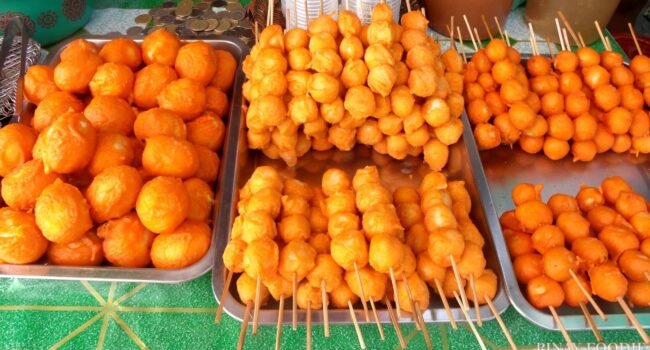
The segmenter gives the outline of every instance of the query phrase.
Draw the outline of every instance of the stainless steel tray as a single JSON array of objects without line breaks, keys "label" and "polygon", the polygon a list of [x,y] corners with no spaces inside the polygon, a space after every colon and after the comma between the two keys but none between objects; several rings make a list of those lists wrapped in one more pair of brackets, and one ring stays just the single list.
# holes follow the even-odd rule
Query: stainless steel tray
[{"label": "stainless steel tray", "polygon": [[[322,173],[329,167],[337,167],[347,170],[351,176],[357,168],[375,164],[379,169],[383,182],[392,190],[401,185],[418,185],[421,178],[430,170],[420,157],[410,157],[400,162],[379,154],[364,146],[357,146],[353,151],[347,152],[333,151],[321,152],[311,151],[300,159],[294,168],[287,168],[284,162],[271,160],[263,156],[260,152],[248,150],[246,143],[245,128],[242,119],[231,123],[232,130],[239,130],[238,134],[234,132],[229,135],[229,144],[236,145],[229,149],[223,160],[226,164],[219,217],[220,228],[213,270],[213,291],[218,301],[224,303],[224,310],[232,317],[242,321],[246,308],[238,299],[234,277],[224,300],[219,300],[224,288],[226,271],[223,265],[222,254],[229,238],[229,230],[236,215],[237,190],[242,187],[256,166],[263,165],[271,165],[280,170],[312,185],[319,185]],[[473,200],[472,219],[484,236],[486,241],[485,251],[487,266],[499,274],[501,270],[492,242],[491,230],[485,215],[486,211],[478,198],[482,188],[487,186],[483,177],[478,153],[466,116],[463,116],[465,127],[462,140],[450,149],[450,160],[445,171],[450,179],[462,179],[466,181],[468,190]],[[433,292],[429,308],[424,311],[424,321],[429,322],[449,322],[448,317],[437,294]],[[269,303],[261,309],[258,321],[262,324],[273,325],[277,323],[278,307],[277,303]],[[349,311],[332,309],[329,313],[329,323],[352,323]],[[508,303],[504,288],[504,284],[500,282],[498,292],[493,303],[501,314],[507,307]],[[390,322],[388,311],[379,305],[378,315],[381,322],[386,323]],[[312,323],[322,323],[323,315],[321,310],[312,310]],[[489,319],[494,317],[485,304],[480,309],[481,319]],[[452,311],[455,320],[462,322],[464,318],[460,308],[453,306]],[[284,319],[290,322],[292,316],[291,303],[285,303]],[[302,323],[306,322],[306,310],[298,310],[298,322]],[[363,321],[361,306],[356,307],[356,317],[359,322]],[[457,305],[455,301],[449,300],[452,305]],[[402,321],[410,322],[409,317]],[[473,308],[469,315],[474,315]]]},{"label": "stainless steel tray", "polygon": [[[650,199],[650,157],[612,153],[600,154],[591,162],[572,162],[569,157],[559,161],[552,161],[542,154],[530,155],[516,147],[513,149],[503,146],[495,149],[481,152],[481,158],[488,185],[487,191],[480,193],[484,208],[488,208],[486,214],[489,225],[493,228],[493,239],[503,273],[502,278],[506,285],[511,304],[526,318],[539,326],[553,330],[559,330],[550,313],[535,308],[525,299],[524,291],[515,278],[513,267],[498,220],[501,213],[514,208],[511,198],[511,190],[518,183],[523,182],[544,184],[542,195],[544,202],[554,193],[576,194],[582,184],[598,186],[605,177],[615,175],[623,176],[635,190]],[[599,305],[608,316],[608,321],[603,320],[595,313],[593,319],[599,329],[633,329],[619,305],[595,298]],[[586,330],[590,329],[579,308],[563,307],[556,309],[565,327],[570,330]],[[650,326],[650,307],[635,307],[633,311],[641,324],[645,327]]]},{"label": "stainless steel tray", "polygon": [[[132,268],[124,268],[107,266],[89,267],[77,267],[42,264],[18,265],[0,264],[0,277],[50,279],[74,280],[133,281],[157,283],[177,283],[190,280],[198,277],[210,270],[216,250],[216,240],[228,234],[229,230],[229,225],[221,223],[218,216],[219,210],[219,201],[215,201],[213,212],[213,223],[212,228],[213,234],[211,246],[202,259],[190,266],[180,269]],[[230,110],[222,155],[228,154],[231,148],[237,148],[236,142],[232,144],[233,134],[237,135],[236,129],[232,129],[232,125],[241,118],[241,107],[242,100],[241,89],[244,79],[241,64],[250,49],[238,39],[224,36],[217,39],[206,39],[202,40],[219,49],[226,50],[233,54],[238,63],[236,74],[230,98]],[[59,57],[62,50],[73,40],[78,38],[72,38],[59,44],[51,50],[47,56],[44,64],[55,65],[60,61]],[[105,36],[83,36],[82,38],[101,46],[112,39],[125,36],[113,35]],[[215,198],[222,198],[221,191],[225,177],[223,173],[225,162],[222,158],[220,173],[215,185]],[[138,43],[142,43],[143,37],[130,37]],[[192,39],[185,42],[197,41],[200,39]]]}]

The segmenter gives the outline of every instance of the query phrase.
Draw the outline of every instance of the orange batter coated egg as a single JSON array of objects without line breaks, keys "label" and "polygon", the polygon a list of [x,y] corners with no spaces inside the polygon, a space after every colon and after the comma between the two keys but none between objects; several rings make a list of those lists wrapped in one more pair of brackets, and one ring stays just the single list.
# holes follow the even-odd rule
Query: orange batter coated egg
[{"label": "orange batter coated egg", "polygon": [[171,232],[158,235],[154,240],[151,249],[151,257],[153,265],[158,268],[165,268],[169,269],[182,268],[193,264],[202,258],[210,247],[212,232],[210,228],[206,223],[193,221],[187,221]]},{"label": "orange batter coated egg", "polygon": [[70,173],[84,168],[91,160],[94,153],[97,138],[95,130],[89,121],[80,113],[69,112],[62,115],[54,121],[50,127],[43,134],[43,140],[42,159],[45,166],[45,173],[54,172],[63,174]]},{"label": "orange batter coated egg", "polygon": [[0,131],[0,176],[6,176],[17,167],[28,161],[32,158],[32,149],[36,141],[36,132],[31,127],[16,123],[5,126]]},{"label": "orange batter coated egg", "polygon": [[185,187],[180,179],[172,177],[158,176],[146,183],[142,188],[138,196],[136,203],[136,210],[143,225],[153,232],[158,233],[171,232],[186,219],[191,205],[189,196]]},{"label": "orange batter coated egg", "polygon": [[104,240],[102,245],[105,257],[112,265],[123,267],[145,267],[151,263],[150,252],[155,235],[144,226],[135,213],[130,213],[122,217],[109,221],[98,228],[97,232],[98,236]]},{"label": "orange batter coated egg", "polygon": [[105,221],[123,216],[134,208],[138,194],[142,186],[143,182],[137,169],[124,165],[120,165],[105,169],[96,176],[86,191],[86,197],[91,208],[91,215],[96,222],[101,223]]},{"label": "orange batter coated egg", "polygon": [[48,246],[48,242],[39,229],[35,221],[33,214],[26,213],[3,207],[0,211],[0,231],[4,233],[0,237],[0,260],[6,263],[17,264],[28,264],[37,261],[45,252]]},{"label": "orange batter coated egg", "polygon": [[34,211],[36,222],[45,237],[52,242],[63,243],[69,243],[79,239],[93,226],[87,201],[78,189],[57,179],[42,191],[36,202]]},{"label": "orange batter coated egg", "polygon": [[65,244],[59,243],[51,243],[47,251],[47,259],[49,263],[56,265],[81,266],[98,266],[104,259],[104,254],[102,248],[103,241],[93,232],[89,231],[79,240]]}]

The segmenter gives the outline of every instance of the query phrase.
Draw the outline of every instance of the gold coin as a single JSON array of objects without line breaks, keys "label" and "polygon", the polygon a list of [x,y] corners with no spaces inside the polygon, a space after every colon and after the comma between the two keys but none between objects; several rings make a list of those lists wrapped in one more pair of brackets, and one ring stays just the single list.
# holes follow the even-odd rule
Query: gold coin
[{"label": "gold coin", "polygon": [[229,29],[230,29],[231,25],[229,24],[231,23],[226,20],[223,20],[219,22],[219,24],[215,30],[222,33]]},{"label": "gold coin", "polygon": [[135,18],[135,23],[140,24],[147,24],[152,20],[152,16],[148,14],[142,14],[136,17]]},{"label": "gold coin", "polygon": [[218,19],[210,18],[205,21],[208,23],[206,30],[205,28],[205,31],[212,31],[217,28],[218,24],[219,26],[219,21]]},{"label": "gold coin", "polygon": [[208,26],[208,22],[205,20],[200,20],[196,19],[198,20],[192,20],[187,22],[187,27],[196,32],[205,31]]}]

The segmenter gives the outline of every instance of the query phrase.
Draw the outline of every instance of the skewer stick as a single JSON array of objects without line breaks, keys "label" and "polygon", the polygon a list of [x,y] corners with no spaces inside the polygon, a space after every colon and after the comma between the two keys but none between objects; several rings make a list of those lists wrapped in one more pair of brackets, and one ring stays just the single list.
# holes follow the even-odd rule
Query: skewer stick
[{"label": "skewer stick", "polygon": [[254,23],[254,27],[255,43],[257,44],[259,41],[259,34],[258,23],[256,20]]},{"label": "skewer stick", "polygon": [[580,32],[578,32],[578,37],[582,47],[586,47],[586,45],[584,41]]},{"label": "skewer stick", "polygon": [[293,0],[293,4],[294,22],[294,27],[295,29],[298,25],[297,19],[298,15],[297,4],[297,0]]},{"label": "skewer stick", "polygon": [[498,16],[494,16],[494,20],[496,24],[501,38],[504,38],[504,32],[503,32],[499,21],[497,17]]},{"label": "skewer stick", "polygon": [[370,322],[369,313],[367,307],[364,287],[362,281],[356,261],[353,264],[355,271],[355,272],[359,286],[361,297],[361,301],[363,306],[365,318],[366,318],[366,322]]},{"label": "skewer stick", "polygon": [[599,24],[597,20],[593,22],[594,23],[597,29],[599,35],[602,42],[605,47],[605,49],[611,51],[611,48],[607,46],[607,43],[604,36]]},{"label": "skewer stick", "polygon": [[270,17],[270,24],[268,25],[273,25],[274,21],[274,0],[270,0],[270,10],[271,8]]},{"label": "skewer stick", "polygon": [[414,322],[416,326],[416,329],[420,331],[423,327],[420,323],[420,319],[416,313],[415,312],[415,303],[413,299],[409,284],[408,283],[405,272],[403,270],[402,273],[402,280],[405,286],[406,292],[407,292],[407,296],[411,310],[412,317]]},{"label": "skewer stick", "polygon": [[561,10],[558,10],[558,15],[562,21],[564,25],[568,30],[569,34],[570,34],[572,39],[576,42],[579,47],[580,43],[571,25],[568,21],[564,14]]},{"label": "skewer stick", "polygon": [[511,47],[510,37],[509,39],[508,31],[506,29],[504,32],[506,43],[508,47]]},{"label": "skewer stick", "polygon": [[450,255],[450,259],[452,268],[459,292],[461,296],[462,303],[460,305],[462,309],[466,311],[469,310],[469,303],[465,292],[461,282],[461,277],[459,273],[457,265],[454,258]]},{"label": "skewer stick", "polygon": [[529,41],[531,45],[531,50],[533,55],[536,56],[537,54],[535,50],[535,47],[533,43],[533,38],[532,34],[529,33]]},{"label": "skewer stick", "polygon": [[405,0],[406,6],[408,12],[411,12],[412,9],[411,8],[410,0]]},{"label": "skewer stick", "polygon": [[535,55],[539,55],[539,51],[534,31],[532,24],[532,23],[529,22],[528,24],[530,32],[531,44],[533,48],[533,51]]},{"label": "skewer stick", "polygon": [[547,46],[549,51],[549,55],[550,55],[552,60],[554,60],[554,56],[551,43],[550,40],[550,39],[547,35],[546,40]]},{"label": "skewer stick", "polygon": [[[481,349],[483,350],[487,350],[485,345],[480,335],[474,325],[467,311],[461,308],[461,310],[467,321],[469,325],[471,330],[478,342]],[[454,291],[453,294],[459,304],[461,303],[461,301],[456,291]]]},{"label": "skewer stick", "polygon": [[398,296],[397,284],[393,269],[392,270],[392,266],[389,270],[390,277],[392,286],[393,287],[394,299],[397,317],[399,319],[401,319],[401,313]]},{"label": "skewer stick", "polygon": [[464,63],[467,63],[467,59],[465,51],[465,47],[463,41],[462,35],[460,29],[461,28],[457,26],[456,28],[458,33],[460,44],[462,55]]},{"label": "skewer stick", "polygon": [[518,348],[513,340],[511,335],[503,320],[499,314],[490,297],[484,294],[484,298],[490,310],[495,317],[510,346],[512,350],[517,350]]},{"label": "skewer stick", "polygon": [[644,275],[647,281],[650,282],[650,272],[645,272]]},{"label": "skewer stick", "polygon": [[327,294],[325,286],[325,281],[323,278],[321,281],[321,292],[322,304],[324,327],[324,333],[325,337],[329,337],[330,335],[329,323],[328,306],[328,301]]},{"label": "skewer stick", "polygon": [[483,324],[480,311],[480,306],[478,301],[478,297],[475,285],[475,279],[474,274],[470,274],[470,289],[472,290],[472,294],[474,302],[474,311],[476,320],[479,327],[482,327]]},{"label": "skewer stick", "polygon": [[486,19],[484,15],[482,14],[481,13],[481,18],[487,32],[490,39],[491,40],[493,40],[493,36],[490,29]]},{"label": "skewer stick", "polygon": [[633,28],[630,22],[628,22],[628,27],[632,36],[632,37],[638,53],[639,55],[643,55],[641,48],[638,41],[637,37]]},{"label": "skewer stick", "polygon": [[286,16],[285,23],[287,24],[285,30],[285,34],[289,29],[289,25],[291,22],[291,10],[288,6],[286,9]]},{"label": "skewer stick", "polygon": [[396,317],[395,313],[394,313],[390,302],[387,297],[388,296],[384,296],[384,302],[387,308],[389,315],[389,317],[394,328],[400,344],[401,349],[406,349],[406,344],[404,340],[403,335]]},{"label": "skewer stick", "polygon": [[453,32],[454,24],[454,16],[452,15],[450,19],[450,27],[448,30],[450,33],[450,42],[453,43],[453,44],[455,48],[454,35],[454,30]]},{"label": "skewer stick", "polygon": [[297,277],[296,272],[293,273],[292,284],[292,291],[293,295],[292,302],[292,330],[295,331],[297,330],[297,280],[296,282]]},{"label": "skewer stick", "polygon": [[311,350],[312,340],[312,325],[311,304],[311,300],[307,299],[307,319],[306,340],[306,348],[307,350]]},{"label": "skewer stick", "polygon": [[448,301],[445,295],[441,284],[439,280],[435,278],[434,282],[438,293],[441,298],[444,307],[448,317],[453,330],[457,330],[457,325],[455,321],[455,319],[452,312],[451,311]]},{"label": "skewer stick", "polygon": [[349,10],[349,0],[345,0],[345,9],[348,10]]},{"label": "skewer stick", "polygon": [[267,17],[266,26],[270,26],[272,22],[271,23],[272,10],[272,6],[273,0],[266,0],[268,1],[267,12]]},{"label": "skewer stick", "polygon": [[419,326],[423,333],[428,350],[432,348],[432,347],[429,335],[423,320],[421,317],[421,313],[418,305],[416,301],[414,301],[410,287],[406,275],[404,271],[402,271],[402,277],[405,287],[411,308],[411,311],[413,315],[415,323]]},{"label": "skewer stick", "polygon": [[555,21],[559,39],[561,47],[563,51],[566,50],[566,49],[563,38],[561,29],[558,18],[555,18]]},{"label": "skewer stick", "polygon": [[278,316],[276,333],[276,337],[275,350],[280,350],[281,341],[282,329],[283,320],[284,308],[284,295],[280,295],[279,305]]},{"label": "skewer stick", "polygon": [[352,304],[350,300],[348,300],[348,306],[350,313],[351,319],[352,319],[359,343],[361,349],[366,349],[365,342],[358,323]]},{"label": "skewer stick", "polygon": [[590,313],[586,306],[582,301],[579,305],[587,322],[589,325],[596,339],[599,343],[603,341],[602,337],[592,318]]},{"label": "skewer stick", "polygon": [[646,344],[650,344],[650,338],[640,324],[638,320],[629,308],[628,304],[624,301],[622,297],[618,297],[617,300],[630,322],[633,324],[636,330]]},{"label": "skewer stick", "polygon": [[304,0],[304,4],[305,20],[308,25],[309,22],[309,11],[308,4],[307,0]]},{"label": "skewer stick", "polygon": [[574,344],[565,328],[554,307],[550,306],[548,307],[551,313],[553,318],[557,324],[564,338],[567,343],[568,348],[572,350],[576,350],[575,344]]},{"label": "skewer stick", "polygon": [[372,310],[374,317],[380,336],[381,340],[383,341],[385,340],[385,336],[383,330],[383,326],[382,328],[380,321],[379,323],[378,315],[376,309],[375,304],[371,295],[369,298],[369,300]]},{"label": "skewer stick", "polygon": [[430,336],[428,330],[424,321],[423,315],[418,302],[416,300],[415,305],[415,310],[414,310],[422,325],[423,334],[427,348],[431,350],[433,348]]},{"label": "skewer stick", "polygon": [[424,7],[423,7],[420,9],[422,13],[426,18],[426,11]]},{"label": "skewer stick", "polygon": [[259,275],[257,278],[256,287],[255,302],[254,307],[253,322],[253,326],[252,335],[256,336],[257,334],[258,323],[259,317],[260,306],[261,290],[261,278]]},{"label": "skewer stick", "polygon": [[612,47],[610,40],[608,36],[606,36],[605,39],[607,46],[610,52],[611,51],[613,50]]},{"label": "skewer stick", "polygon": [[319,17],[322,16],[323,12],[323,1],[321,0],[319,2],[319,8],[318,15]]},{"label": "skewer stick", "polygon": [[252,304],[249,300],[249,302],[247,302],[245,311],[240,332],[237,348],[238,350],[242,350],[244,345],[246,334],[248,324],[249,320]]},{"label": "skewer stick", "polygon": [[474,26],[473,30],[476,37],[476,40],[480,48],[483,48],[483,45],[478,34],[477,28],[475,27]]},{"label": "skewer stick", "polygon": [[603,320],[607,321],[607,317],[605,314],[592,297],[590,292],[588,292],[580,281],[577,276],[573,271],[574,270],[569,270],[570,275],[579,288],[580,290],[594,308],[598,314]]},{"label": "skewer stick", "polygon": [[220,323],[221,317],[223,310],[223,306],[224,308],[226,294],[229,288],[232,281],[233,273],[232,271],[228,270],[223,290],[220,296],[218,309],[217,310],[214,322],[216,323]]},{"label": "skewer stick", "polygon": [[563,34],[564,38],[567,48],[568,51],[572,51],[570,42],[569,42],[567,34],[566,28],[563,28]]},{"label": "skewer stick", "polygon": [[475,51],[478,51],[478,48],[473,35],[471,27],[467,18],[466,15],[463,15],[463,18],[467,27],[468,32],[470,36],[473,46]]}]

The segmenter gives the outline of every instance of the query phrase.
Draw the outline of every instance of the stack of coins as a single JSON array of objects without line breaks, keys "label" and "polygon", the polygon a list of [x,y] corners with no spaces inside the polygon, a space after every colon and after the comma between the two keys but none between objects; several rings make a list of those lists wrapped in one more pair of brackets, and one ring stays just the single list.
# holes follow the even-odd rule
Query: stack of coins
[{"label": "stack of coins", "polygon": [[251,21],[247,16],[244,7],[236,0],[204,0],[195,4],[190,0],[180,0],[177,5],[172,1],[165,1],[160,7],[151,9],[148,13],[139,15],[134,19],[137,25],[127,29],[127,34],[133,36],[145,35],[157,29],[162,28],[177,34],[182,38],[204,38],[215,37],[222,34],[238,38],[247,44],[254,44],[254,36]]}]

